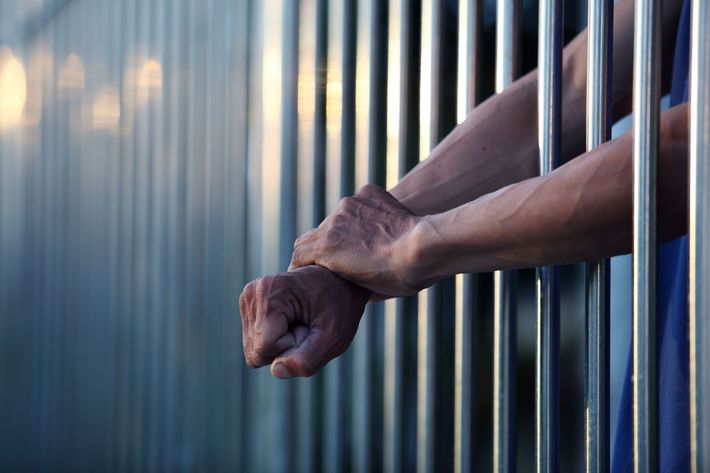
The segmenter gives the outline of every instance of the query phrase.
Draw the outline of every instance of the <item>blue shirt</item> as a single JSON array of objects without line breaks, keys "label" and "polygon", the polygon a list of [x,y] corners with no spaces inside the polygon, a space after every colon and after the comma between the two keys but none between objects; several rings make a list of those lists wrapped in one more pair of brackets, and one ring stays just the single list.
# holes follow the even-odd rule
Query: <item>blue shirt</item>
[{"label": "blue shirt", "polygon": [[[657,318],[659,369],[658,377],[659,385],[659,459],[661,472],[689,472],[689,449],[689,346],[688,323],[688,242],[687,235],[659,246],[658,264]],[[633,471],[632,414],[632,357],[630,348],[624,382],[615,440],[614,456],[612,460],[612,472],[617,473]],[[676,39],[670,102],[671,106],[686,102],[688,95],[690,1],[686,0],[683,6]]]}]

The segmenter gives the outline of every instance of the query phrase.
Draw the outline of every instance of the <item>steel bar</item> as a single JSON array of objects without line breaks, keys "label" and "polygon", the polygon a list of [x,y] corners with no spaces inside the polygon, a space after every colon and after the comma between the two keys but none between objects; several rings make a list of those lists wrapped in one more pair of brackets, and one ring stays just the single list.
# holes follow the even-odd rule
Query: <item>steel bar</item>
[{"label": "steel bar", "polygon": [[[474,292],[478,277],[470,274],[458,274],[455,283],[455,330],[454,407],[454,471],[459,473],[473,470],[474,449],[473,434],[473,411],[475,406],[474,399],[475,394],[474,383],[473,337],[475,332]],[[460,0],[459,2],[457,123],[464,121],[468,113],[476,105],[477,69],[480,19],[482,6],[479,0]]]},{"label": "steel bar", "polygon": [[[385,301],[384,314],[385,321],[384,410],[384,470],[390,473],[402,471],[402,418],[404,414],[402,409],[403,397],[403,339],[404,333],[401,309],[402,301],[395,299]],[[408,0],[390,0],[389,5],[389,15],[386,102],[387,106],[386,141],[386,186],[390,189],[401,175],[399,167],[399,135],[401,123],[400,117],[401,103],[403,90],[400,86],[407,76],[400,77],[402,61],[402,50],[406,47],[404,35],[407,29],[404,11]]]},{"label": "steel bar", "polygon": [[[383,173],[378,171],[384,167],[386,156],[387,127],[383,125],[387,116],[385,96],[387,98],[388,57],[391,47],[388,43],[387,2],[378,2],[371,0],[362,0],[349,7],[358,9],[350,15],[357,23],[356,62],[355,67],[356,71],[353,83],[355,91],[354,103],[355,125],[353,129],[355,140],[353,147],[355,158],[355,179],[350,181],[358,189],[367,183],[384,186]],[[380,361],[383,350],[383,303],[369,303],[365,309],[358,332],[352,344],[353,358],[353,400],[352,404],[353,456],[353,471],[366,472],[382,468],[382,439],[383,381]],[[390,15],[390,23],[399,19]],[[390,26],[390,36],[393,30]]]},{"label": "steel bar", "polygon": [[[322,216],[315,217],[314,210],[315,186],[322,187],[323,183],[317,183],[314,169],[315,147],[315,131],[316,77],[318,68],[316,60],[317,42],[317,32],[322,29],[322,25],[317,23],[317,0],[304,0],[300,2],[299,23],[298,112],[298,179],[297,183],[298,207],[298,234],[303,233],[318,225]],[[317,395],[320,391],[319,387],[320,375],[306,379],[296,380],[296,422],[297,435],[295,439],[295,470],[303,473],[317,470],[316,464],[319,457],[318,450],[319,405]]]},{"label": "steel bar", "polygon": [[[516,348],[515,343],[515,316],[513,309],[512,279],[515,273],[496,271],[494,275],[494,336],[493,399],[493,472],[515,471],[515,434],[513,426],[515,392],[514,388]],[[500,93],[512,83],[516,74],[517,49],[517,28],[519,4],[517,0],[497,0],[496,41],[496,92]]]},{"label": "steel bar", "polygon": [[[399,64],[393,64],[393,54],[389,64],[387,100],[388,113],[387,162],[386,179],[388,188],[415,166],[419,159],[417,130],[420,63],[421,2],[412,0],[398,0],[397,7],[390,7],[390,23],[399,21],[398,39],[390,32],[390,48],[395,42],[399,53]],[[391,473],[413,470],[416,459],[407,451],[408,437],[412,434],[407,424],[416,412],[410,412],[415,408],[416,386],[412,370],[413,346],[415,327],[406,322],[417,316],[414,312],[416,301],[413,297],[385,301],[384,429],[384,470]],[[392,78],[398,76],[398,83],[394,85]],[[396,105],[397,111],[392,110]]]},{"label": "steel bar", "polygon": [[[559,467],[559,359],[559,308],[558,269],[554,267],[541,267],[536,270],[537,307],[536,338],[535,438],[536,454],[536,471],[540,473],[557,472]],[[539,4],[538,83],[538,123],[539,169],[541,176],[550,173],[559,163],[561,120],[562,30],[562,0],[542,0]]]},{"label": "steel bar", "polygon": [[496,271],[494,275],[494,334],[493,425],[493,472],[507,472],[515,470],[515,434],[514,427],[515,405],[514,401],[515,391],[515,359],[516,355],[515,310],[513,293],[514,273],[506,271]]},{"label": "steel bar", "polygon": [[[453,327],[454,323],[453,296],[453,279],[446,279],[419,293],[418,320],[418,364],[417,469],[422,472],[428,471],[449,470],[453,468],[453,386],[449,377],[453,377]],[[455,125],[455,95],[448,92],[455,89],[455,74],[445,73],[456,69],[456,52],[455,35],[448,35],[448,25],[456,21],[457,5],[438,0],[424,2],[422,11],[421,98],[420,157],[425,158],[432,147],[439,143]]]},{"label": "steel bar", "polygon": [[633,350],[633,424],[634,471],[652,473],[657,471],[658,456],[656,314],[656,269],[657,235],[656,205],[660,80],[660,57],[659,53],[661,6],[660,0],[638,0],[635,4],[633,104],[633,318],[632,322]]},{"label": "steel bar", "polygon": [[[433,471],[434,460],[433,455],[433,447],[434,427],[433,423],[434,399],[434,359],[433,314],[429,313],[430,300],[433,296],[433,288],[418,293],[418,345],[417,379],[418,385],[417,394],[417,473],[427,473]],[[434,74],[433,55],[435,50],[436,24],[436,12],[438,8],[438,0],[424,0],[422,4],[421,27],[421,69],[420,78],[421,82],[420,115],[420,159],[425,160],[432,146],[431,126],[432,110],[435,106],[433,94],[432,79]]]},{"label": "steel bar", "polygon": [[[610,306],[610,268],[608,259],[588,263],[586,267],[585,357],[585,468],[587,473],[608,471],[610,467],[609,448],[609,365],[610,349],[609,328]],[[611,132],[611,65],[613,21],[613,0],[590,0],[588,5],[587,52],[587,67],[586,130],[587,152],[609,140]]]},{"label": "steel bar", "polygon": [[455,325],[455,374],[454,435],[454,471],[459,473],[468,471],[472,471],[474,458],[473,425],[474,396],[475,392],[474,385],[473,340],[475,328],[475,316],[474,309],[476,276],[471,274],[458,274],[456,278],[455,288],[456,292]]},{"label": "steel bar", "polygon": [[[328,52],[326,98],[327,159],[326,164],[326,208],[329,214],[334,210],[339,199],[352,192],[353,165],[352,134],[354,105],[351,101],[350,88],[352,84],[354,71],[350,62],[355,60],[352,51],[354,39],[353,23],[354,19],[350,13],[353,0],[338,0],[329,2],[328,9],[329,26],[328,35]],[[329,363],[324,370],[324,401],[323,470],[336,472],[345,470],[352,462],[349,447],[351,440],[351,430],[342,426],[350,425],[349,410],[352,362],[352,351],[348,350],[338,358]]]},{"label": "steel bar", "polygon": [[690,140],[690,199],[689,206],[690,292],[689,297],[690,365],[691,472],[696,473],[707,471],[710,467],[710,391],[710,294],[707,287],[710,276],[710,181],[710,6],[707,1],[696,0],[692,2],[691,23],[691,63],[689,96],[690,104],[689,126]]}]

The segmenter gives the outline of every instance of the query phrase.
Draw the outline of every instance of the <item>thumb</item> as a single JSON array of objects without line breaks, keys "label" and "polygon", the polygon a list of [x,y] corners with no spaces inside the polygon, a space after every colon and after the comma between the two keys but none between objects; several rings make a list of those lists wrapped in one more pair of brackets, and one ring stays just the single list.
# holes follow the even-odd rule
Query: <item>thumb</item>
[{"label": "thumb", "polygon": [[292,348],[279,355],[273,362],[271,368],[272,375],[278,378],[283,379],[294,377],[310,377],[320,370],[329,360],[326,351],[330,348],[330,344],[326,343],[325,338],[321,332],[316,330],[311,330],[300,345]]}]

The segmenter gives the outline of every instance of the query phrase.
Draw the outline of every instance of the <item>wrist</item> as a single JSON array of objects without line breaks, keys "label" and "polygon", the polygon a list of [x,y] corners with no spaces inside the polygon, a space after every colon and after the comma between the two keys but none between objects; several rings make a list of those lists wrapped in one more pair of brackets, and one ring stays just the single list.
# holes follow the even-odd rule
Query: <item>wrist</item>
[{"label": "wrist", "polygon": [[420,217],[416,224],[402,239],[402,249],[399,253],[403,255],[399,270],[406,284],[415,292],[430,286],[443,277],[441,273],[438,248],[441,244],[441,234],[437,230],[438,221],[437,215],[429,215]]}]

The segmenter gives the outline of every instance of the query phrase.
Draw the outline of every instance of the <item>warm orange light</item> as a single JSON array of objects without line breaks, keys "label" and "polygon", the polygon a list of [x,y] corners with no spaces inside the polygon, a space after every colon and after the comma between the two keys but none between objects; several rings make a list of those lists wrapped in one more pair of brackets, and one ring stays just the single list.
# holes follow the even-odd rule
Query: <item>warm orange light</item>
[{"label": "warm orange light", "polygon": [[85,86],[85,73],[84,66],[79,56],[75,54],[70,54],[63,65],[58,78],[58,88],[67,95],[73,95],[83,90]]},{"label": "warm orange light", "polygon": [[25,70],[23,65],[14,55],[9,49],[5,48],[0,51],[0,129],[8,128],[18,126],[22,121],[23,112],[27,95],[27,86]]},{"label": "warm orange light", "polygon": [[114,131],[118,129],[121,115],[119,93],[114,87],[108,86],[104,86],[97,94],[93,102],[92,113],[92,127],[97,130]]},{"label": "warm orange light", "polygon": [[342,74],[340,68],[336,66],[330,66],[327,73],[326,104],[326,125],[328,130],[332,132],[336,132],[340,130],[342,118]]},{"label": "warm orange light", "polygon": [[163,83],[162,78],[162,67],[160,62],[154,59],[148,59],[142,66],[139,72],[138,79],[138,89],[145,94],[145,98],[157,98],[161,96]]}]

